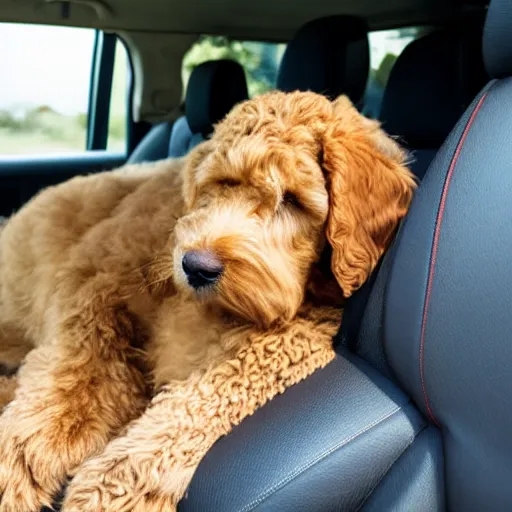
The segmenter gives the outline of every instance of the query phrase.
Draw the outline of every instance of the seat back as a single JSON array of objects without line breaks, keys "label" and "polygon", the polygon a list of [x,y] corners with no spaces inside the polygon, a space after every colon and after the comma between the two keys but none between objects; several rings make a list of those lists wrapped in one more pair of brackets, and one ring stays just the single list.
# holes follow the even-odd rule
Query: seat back
[{"label": "seat back", "polygon": [[221,120],[232,108],[236,104],[248,98],[247,84],[243,67],[235,61],[225,59],[216,61],[208,61],[197,66],[193,71],[189,79],[185,102],[185,115],[179,118],[173,123],[165,122],[153,127],[129,158],[129,163],[136,163],[146,161],[154,161],[169,157],[179,157],[183,156],[196,145],[205,140],[210,136],[213,130],[213,125]]},{"label": "seat back", "polygon": [[441,145],[480,89],[487,83],[488,77],[483,64],[481,41],[482,27],[475,24],[463,28],[438,30],[410,43],[398,58],[391,71],[382,102],[380,116],[384,129],[392,135],[398,136],[400,140],[410,151],[413,158],[411,169],[418,178],[422,178]]},{"label": "seat back", "polygon": [[346,94],[356,104],[361,104],[365,89],[369,71],[369,48],[366,23],[361,18],[339,15],[316,19],[302,27],[288,44],[280,66],[277,81],[277,89],[287,92],[298,90],[315,92],[334,99],[341,94]]},{"label": "seat back", "polygon": [[214,124],[222,120],[225,115],[238,103],[248,99],[248,93],[245,74],[242,66],[233,60],[224,59],[216,61],[208,61],[196,67],[190,76],[185,99],[185,115],[175,121],[171,131],[168,155],[172,157],[180,157],[185,155],[194,147],[205,140],[212,134]]},{"label": "seat back", "polygon": [[[391,72],[382,105],[381,119],[386,130],[401,141],[411,153],[410,167],[418,179],[421,180],[443,142],[474,97],[485,84],[488,77],[483,64],[482,47],[482,25],[472,24],[458,30],[446,29],[438,30],[412,42],[399,57]],[[386,359],[382,342],[382,333],[385,293],[393,250],[391,249],[370,280],[347,301],[339,339],[389,377],[393,377]]]},{"label": "seat back", "polygon": [[510,510],[512,506],[512,409],[508,406],[512,387],[512,266],[509,259],[512,249],[512,171],[512,42],[512,4],[506,0],[493,0],[489,8],[484,34],[484,58],[490,76],[502,78],[490,82],[477,96],[451,132],[429,169],[418,191],[397,242],[387,291],[384,318],[384,340],[386,356],[399,381],[433,425],[439,426],[444,437],[446,501],[448,509],[457,511]]}]

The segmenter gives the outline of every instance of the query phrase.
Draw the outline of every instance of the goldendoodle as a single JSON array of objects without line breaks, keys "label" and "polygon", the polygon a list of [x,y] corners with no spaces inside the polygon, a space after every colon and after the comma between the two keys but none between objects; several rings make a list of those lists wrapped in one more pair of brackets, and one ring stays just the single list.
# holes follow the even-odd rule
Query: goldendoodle
[{"label": "goldendoodle", "polygon": [[0,360],[6,368],[21,367],[14,377],[4,377],[0,423],[0,512],[35,512],[52,501],[68,477],[73,476],[62,508],[67,511],[173,510],[182,497],[202,456],[219,437],[278,393],[333,360],[332,338],[339,327],[343,302],[364,282],[389,244],[414,195],[415,183],[404,163],[404,151],[372,121],[360,115],[345,96],[333,102],[315,93],[272,92],[239,104],[216,128],[213,136],[182,159],[139,165],[71,180],[42,192],[9,220],[0,233]]}]

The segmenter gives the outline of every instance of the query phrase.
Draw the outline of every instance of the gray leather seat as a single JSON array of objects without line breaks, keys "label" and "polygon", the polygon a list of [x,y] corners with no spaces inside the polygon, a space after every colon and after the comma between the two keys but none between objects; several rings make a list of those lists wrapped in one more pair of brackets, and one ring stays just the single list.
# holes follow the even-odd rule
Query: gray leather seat
[{"label": "gray leather seat", "polygon": [[213,130],[213,125],[221,120],[232,108],[236,104],[248,98],[248,94],[245,73],[241,65],[234,61],[227,60],[209,61],[197,66],[190,76],[185,99],[185,115],[177,119],[174,123],[166,122],[154,126],[130,156],[128,163],[138,163],[146,161],[154,161],[170,157],[179,157],[183,156],[196,145],[209,137]]},{"label": "gray leather seat", "polygon": [[401,140],[411,152],[414,159],[411,168],[418,178],[422,178],[438,150],[459,118],[477,93],[488,81],[483,62],[481,37],[482,27],[475,25],[473,27],[451,28],[434,32],[410,43],[398,58],[391,71],[382,102],[380,116],[384,129]]},{"label": "gray leather seat", "polygon": [[370,57],[367,26],[364,20],[353,16],[338,15],[313,20],[302,27],[288,44],[280,66],[277,81],[277,89],[287,92],[296,90],[317,92],[333,99],[342,94],[346,94],[355,104],[361,107],[368,77]]},{"label": "gray leather seat", "polygon": [[[484,87],[455,125],[428,170],[391,251],[386,256],[374,283],[384,279],[379,302],[371,292],[367,308],[378,315],[364,315],[360,337],[366,338],[361,346],[339,345],[336,360],[272,401],[214,445],[198,468],[186,498],[180,503],[180,511],[246,512],[252,510],[285,511],[475,511],[512,509],[512,412],[508,406],[512,379],[512,318],[509,311],[512,303],[512,233],[510,196],[512,189],[512,37],[512,4],[506,0],[492,0],[484,34],[484,58],[490,75],[497,78]],[[382,372],[364,360],[367,348],[382,345]]]}]

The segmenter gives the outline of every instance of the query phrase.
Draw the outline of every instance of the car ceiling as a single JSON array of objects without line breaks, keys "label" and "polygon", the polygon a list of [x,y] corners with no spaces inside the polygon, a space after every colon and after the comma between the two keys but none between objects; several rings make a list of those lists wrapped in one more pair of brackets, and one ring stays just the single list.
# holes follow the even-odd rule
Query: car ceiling
[{"label": "car ceiling", "polygon": [[483,10],[484,0],[261,0],[45,0],[0,0],[0,20],[93,27],[117,31],[122,30],[184,34],[221,34],[237,38],[267,40],[287,40],[302,25],[311,19],[333,14],[351,14],[361,16],[367,20],[371,29],[375,30],[409,24],[441,22],[457,17],[467,10]]}]

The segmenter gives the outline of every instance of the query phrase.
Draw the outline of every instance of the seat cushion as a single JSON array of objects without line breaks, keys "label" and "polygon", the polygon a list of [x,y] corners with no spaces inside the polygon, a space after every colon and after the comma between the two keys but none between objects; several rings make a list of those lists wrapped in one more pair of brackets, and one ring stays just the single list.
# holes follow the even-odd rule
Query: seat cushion
[{"label": "seat cushion", "polygon": [[[410,447],[426,424],[404,393],[361,360],[343,349],[336,359],[326,367],[285,392],[260,409],[214,445],[200,464],[186,496],[179,505],[180,512],[202,511],[247,512],[253,510],[324,512],[330,510],[357,510],[371,494],[396,460]],[[427,483],[425,488],[434,493],[442,493],[442,490],[429,488]]]},{"label": "seat cushion", "polygon": [[315,20],[302,27],[288,45],[280,66],[277,82],[277,88],[286,92],[297,90],[305,91],[309,90],[326,96],[333,99],[342,94],[348,95],[355,104],[359,103],[363,97],[369,72],[369,49],[366,24],[362,19],[350,16],[333,16]]},{"label": "seat cushion", "polygon": [[416,438],[414,442],[393,465],[360,510],[366,512],[440,512],[445,510],[444,467],[442,440],[439,430],[432,426],[428,426]]}]

